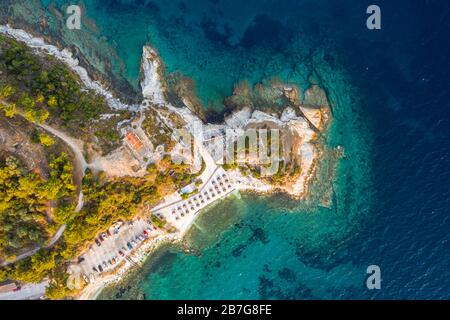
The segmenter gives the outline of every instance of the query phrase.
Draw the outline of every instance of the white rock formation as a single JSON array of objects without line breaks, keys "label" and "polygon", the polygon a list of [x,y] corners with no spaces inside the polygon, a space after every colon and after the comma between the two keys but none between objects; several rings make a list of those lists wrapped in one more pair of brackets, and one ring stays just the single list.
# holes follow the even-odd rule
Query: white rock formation
[{"label": "white rock formation", "polygon": [[47,44],[45,42],[42,38],[36,37],[20,29],[15,29],[7,25],[0,25],[0,33],[8,35],[19,41],[23,42],[32,48],[38,51],[41,50],[63,62],[67,65],[78,75],[85,86],[89,89],[93,90],[104,97],[109,106],[113,109],[118,109],[137,110],[139,105],[128,105],[123,103],[118,99],[114,98],[112,94],[104,88],[102,84],[96,81],[93,81],[89,76],[86,69],[80,66],[78,59],[73,58],[72,52],[66,49],[60,50],[55,46]]},{"label": "white rock formation", "polygon": [[161,62],[155,50],[148,46],[143,46],[143,54],[141,66],[143,78],[141,82],[142,93],[145,99],[147,99],[151,102],[158,105],[164,105],[167,103],[164,96],[164,92],[161,78]]}]

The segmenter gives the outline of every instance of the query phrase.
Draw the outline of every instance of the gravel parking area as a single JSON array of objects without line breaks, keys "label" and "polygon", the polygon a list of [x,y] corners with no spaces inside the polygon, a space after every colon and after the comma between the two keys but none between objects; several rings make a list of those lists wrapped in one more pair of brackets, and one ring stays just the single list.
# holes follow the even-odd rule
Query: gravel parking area
[{"label": "gravel parking area", "polygon": [[[118,229],[113,227],[109,229],[110,235],[100,242],[100,246],[94,243],[88,251],[84,255],[80,257],[83,260],[78,265],[82,273],[91,280],[102,273],[107,272],[112,270],[123,260],[140,245],[144,238],[150,237],[152,238],[159,234],[160,232],[147,222],[143,220],[134,220],[130,222],[126,222]],[[146,229],[147,235],[143,235]],[[120,250],[123,254],[123,257],[119,252]],[[131,245],[131,250],[129,247]]]}]

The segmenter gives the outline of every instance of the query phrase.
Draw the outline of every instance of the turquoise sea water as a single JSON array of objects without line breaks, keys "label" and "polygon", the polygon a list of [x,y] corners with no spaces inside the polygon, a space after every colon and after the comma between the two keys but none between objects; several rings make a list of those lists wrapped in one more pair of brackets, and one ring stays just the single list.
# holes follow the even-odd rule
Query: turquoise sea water
[{"label": "turquoise sea water", "polygon": [[[158,259],[152,258],[134,281],[132,290],[119,296],[123,298],[136,297],[136,292],[144,292],[149,299],[268,298],[336,298],[364,292],[365,266],[345,261],[346,253],[345,247],[371,219],[370,209],[373,204],[370,165],[370,123],[363,118],[358,94],[342,67],[336,62],[340,59],[333,51],[333,44],[316,39],[320,32],[313,34],[310,26],[298,22],[298,12],[305,12],[306,8],[298,8],[303,3],[285,2],[297,8],[295,14],[286,14],[286,9],[270,12],[270,6],[265,8],[254,3],[238,11],[235,6],[216,6],[217,14],[211,8],[212,2],[196,2],[184,9],[162,2],[136,13],[135,4],[104,7],[101,1],[96,3],[94,15],[98,24],[120,20],[119,24],[105,30],[106,35],[117,42],[127,65],[126,77],[132,81],[137,79],[136,71],[140,55],[140,46],[148,41],[158,50],[169,72],[180,72],[196,80],[198,95],[205,104],[220,110],[222,99],[231,93],[233,84],[242,79],[249,80],[252,84],[276,77],[299,85],[304,89],[313,81],[326,88],[333,105],[333,123],[327,143],[330,149],[339,145],[344,145],[346,158],[340,162],[334,174],[335,162],[325,163],[314,189],[315,198],[306,203],[294,202],[279,196],[264,198],[244,196],[240,199],[229,199],[205,212],[191,232],[189,245],[199,249],[193,255],[176,248],[165,249],[158,253]],[[225,223],[215,223],[217,216],[225,217]],[[329,208],[321,206],[323,201],[330,202]],[[213,25],[203,28],[206,20]],[[207,19],[204,12],[213,12]],[[212,31],[208,36],[205,28]],[[146,30],[142,34],[136,30]]]},{"label": "turquoise sea water", "polygon": [[[255,0],[246,1],[238,6],[234,2],[202,0],[182,2],[172,1],[128,1],[86,0],[81,2],[85,7],[84,16],[94,22],[98,30],[98,38],[109,43],[115,50],[120,60],[110,59],[114,70],[130,82],[134,87],[138,89],[139,67],[143,44],[150,43],[156,49],[162,58],[168,73],[179,72],[195,80],[196,92],[206,108],[221,109],[223,98],[231,94],[233,85],[244,78],[252,84],[269,80],[274,77],[307,86],[307,78],[311,69],[310,63],[311,51],[318,48],[311,43],[318,40],[299,19],[309,18],[307,12],[311,10],[309,2],[283,0],[275,6],[270,1],[265,4]],[[41,1],[45,5],[57,3],[57,8],[65,8],[70,2],[65,0],[51,1]],[[78,40],[78,44],[87,53],[91,51],[90,45]],[[87,26],[82,30],[90,32]]]},{"label": "turquoise sea water", "polygon": [[[313,187],[313,199],[304,202],[292,201],[280,195],[263,198],[247,194],[240,198],[232,197],[204,212],[188,236],[187,245],[196,249],[193,254],[187,254],[180,249],[169,247],[158,253],[156,259],[150,259],[143,271],[139,272],[130,289],[118,295],[115,289],[110,297],[121,298],[138,297],[142,291],[147,299],[260,299],[322,299],[360,297],[367,293],[365,286],[366,266],[352,262],[346,249],[347,244],[358,237],[360,230],[369,225],[373,217],[370,209],[374,202],[371,186],[370,157],[368,145],[369,138],[363,135],[364,131],[349,108],[342,106],[340,111],[335,111],[335,121],[328,145],[341,144],[356,132],[361,134],[351,139],[351,143],[345,143],[346,158],[337,165],[336,180],[331,181],[334,161],[324,161],[317,182]],[[338,93],[345,104],[351,101],[343,99],[345,91],[343,83]],[[332,203],[328,208],[321,205],[324,197]]]},{"label": "turquoise sea water", "polygon": [[329,151],[341,144],[345,149],[345,159],[338,161],[328,154],[318,174],[317,182],[313,187],[312,198],[304,202],[293,201],[278,195],[266,198],[244,195],[240,199],[232,197],[204,212],[187,238],[188,246],[196,249],[194,254],[189,254],[178,248],[171,247],[160,250],[139,273],[104,295],[114,298],[129,298],[141,296],[152,299],[246,299],[269,298],[282,299],[350,297],[354,294],[364,292],[365,267],[347,260],[346,246],[371,219],[370,209],[373,204],[370,165],[370,124],[362,114],[360,96],[339,61],[339,55],[334,52],[334,43],[322,35],[322,31],[316,24],[309,24],[309,12],[316,9],[311,1],[293,1],[271,2],[249,1],[244,4],[216,1],[171,2],[165,1],[93,1],[85,0],[86,15],[94,21],[102,36],[114,47],[126,68],[115,70],[133,85],[137,87],[142,44],[149,43],[157,49],[168,72],[179,72],[194,79],[198,95],[206,108],[222,110],[222,99],[231,94],[234,83],[244,79],[254,84],[276,78],[299,85],[304,91],[311,83],[317,83],[326,89],[333,107],[333,124],[325,142]]},{"label": "turquoise sea water", "polygon": [[[234,1],[214,0],[179,1],[85,0],[86,14],[96,25],[99,32],[91,32],[99,44],[109,43],[118,56],[110,56],[113,71],[138,89],[139,65],[142,44],[149,43],[159,51],[168,72],[179,72],[194,79],[198,95],[206,108],[222,109],[222,98],[230,94],[234,83],[243,79],[256,83],[276,77],[297,84],[303,89],[315,81],[327,90],[333,109],[333,122],[326,143],[329,151],[339,145],[343,146],[346,157],[338,161],[327,156],[312,189],[312,198],[305,202],[295,202],[278,195],[266,198],[250,195],[228,199],[204,212],[186,239],[187,245],[194,249],[190,254],[177,247],[163,248],[150,258],[144,268],[104,294],[112,299],[144,297],[148,299],[293,298],[299,299],[356,298],[414,299],[449,298],[448,250],[450,221],[448,214],[450,206],[448,190],[449,130],[449,44],[450,8],[445,1],[423,1],[417,0],[377,1],[382,10],[382,31],[368,31],[365,26],[366,10],[371,1],[331,0]],[[382,290],[368,291],[365,286],[366,268],[372,264],[380,265],[382,272]],[[89,43],[75,42],[87,56],[100,57],[102,53]],[[41,1],[62,7],[69,1]]]}]

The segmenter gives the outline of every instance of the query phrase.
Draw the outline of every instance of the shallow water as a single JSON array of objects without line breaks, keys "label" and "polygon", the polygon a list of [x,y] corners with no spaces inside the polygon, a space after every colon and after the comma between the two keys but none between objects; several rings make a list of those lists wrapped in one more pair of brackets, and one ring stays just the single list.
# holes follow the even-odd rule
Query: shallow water
[{"label": "shallow water", "polygon": [[[264,198],[246,195],[221,202],[203,214],[186,240],[196,250],[189,254],[176,247],[163,248],[140,272],[104,295],[114,298],[144,297],[150,299],[290,298],[297,299],[361,298],[412,299],[450,298],[448,266],[450,262],[448,251],[450,220],[449,167],[449,55],[450,6],[444,1],[377,1],[382,10],[382,31],[368,31],[365,26],[366,10],[371,1],[292,0],[276,1],[97,1],[85,0],[87,16],[96,22],[98,43],[112,45],[118,59],[112,59],[113,71],[137,88],[142,44],[148,42],[157,48],[169,72],[180,72],[195,79],[198,94],[206,108],[222,109],[222,98],[229,95],[235,82],[244,79],[254,83],[277,77],[306,88],[310,82],[317,82],[327,90],[333,107],[333,124],[326,142],[330,149],[342,144],[346,157],[336,165],[331,159],[321,167],[321,177],[313,187],[313,198],[306,202],[294,202],[279,196]],[[380,265],[382,273],[382,289],[369,291],[365,286],[366,268],[372,264]]]},{"label": "shallow water", "polygon": [[[197,243],[207,243],[199,255],[190,255],[173,248],[164,251],[170,258],[154,265],[149,265],[136,286],[148,298],[370,298],[436,299],[449,298],[448,279],[449,209],[449,121],[448,58],[450,51],[448,40],[449,6],[440,1],[379,1],[383,15],[383,28],[379,33],[364,30],[366,1],[314,1],[296,1],[303,10],[294,10],[284,16],[285,6],[274,7],[272,18],[284,22],[280,17],[296,16],[296,23],[287,24],[303,30],[299,42],[275,48],[284,58],[271,54],[266,65],[252,55],[263,57],[271,48],[253,48],[240,59],[255,62],[255,67],[242,68],[244,64],[228,65],[226,50],[231,57],[237,48],[216,49],[209,59],[197,58],[218,44],[206,44],[205,49],[195,50],[198,44],[194,42],[176,55],[190,55],[193,59],[177,58],[179,65],[191,61],[186,73],[198,79],[205,89],[199,88],[201,98],[208,97],[208,78],[214,85],[218,76],[226,88],[235,79],[234,66],[246,77],[257,80],[275,75],[301,84],[307,81],[308,70],[314,69],[319,82],[328,89],[333,102],[334,122],[329,145],[343,145],[347,156],[338,166],[337,179],[334,183],[334,206],[329,210],[313,204],[308,208],[294,205],[293,212],[285,213],[286,202],[278,197],[263,199],[244,196],[242,200],[231,200],[235,206],[224,205],[206,213],[205,217],[225,208],[240,219],[213,240],[197,236]],[[372,264],[380,265],[382,272],[382,289],[369,291],[365,288],[366,267]],[[210,78],[205,75],[218,56],[230,70],[228,75],[219,71]],[[169,47],[184,48],[178,37],[176,43],[162,44],[160,52],[170,62]],[[237,24],[244,25],[253,18],[248,15]],[[292,57],[297,48],[300,56]]]}]

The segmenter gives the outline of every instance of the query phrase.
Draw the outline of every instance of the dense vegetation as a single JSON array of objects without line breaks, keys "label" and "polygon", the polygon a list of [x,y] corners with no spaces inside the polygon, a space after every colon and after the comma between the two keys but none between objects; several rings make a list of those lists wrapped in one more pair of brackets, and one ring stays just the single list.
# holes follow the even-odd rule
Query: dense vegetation
[{"label": "dense vegetation", "polygon": [[[70,203],[62,203],[54,213],[54,219],[61,224],[66,224],[66,229],[62,240],[50,250],[44,249],[34,256],[20,261],[12,266],[0,270],[0,281],[6,277],[28,282],[38,282],[47,277],[51,279],[51,285],[47,291],[47,296],[51,298],[62,298],[72,293],[66,286],[67,275],[66,273],[67,263],[76,258],[97,235],[109,227],[116,221],[120,219],[127,220],[134,218],[145,205],[153,206],[162,199],[166,189],[174,189],[174,181],[182,177],[193,178],[186,165],[177,165],[172,168],[166,167],[167,158],[158,164],[149,166],[147,175],[142,178],[125,177],[111,180],[106,178],[102,172],[96,176],[88,169],[83,179],[82,188],[84,196],[84,206],[80,212],[76,212],[74,204]],[[154,215],[149,218],[159,227],[164,227],[164,222],[159,220]],[[172,174],[173,178],[168,177],[169,170]]]},{"label": "dense vegetation", "polygon": [[87,242],[92,241],[98,233],[108,228],[116,221],[120,219],[129,220],[135,217],[141,205],[145,203],[153,204],[161,198],[154,184],[155,180],[147,178],[136,178],[126,177],[115,180],[108,180],[101,173],[97,178],[88,170],[83,181],[84,206],[81,212],[74,214],[70,208],[61,208],[57,215],[61,222],[67,223],[67,227],[64,235],[64,239],[67,247],[62,254],[67,258],[73,257],[83,246]]},{"label": "dense vegetation", "polygon": [[53,138],[47,134],[39,132],[37,129],[34,129],[31,135],[31,141],[34,143],[38,143],[44,146],[45,147],[49,147],[55,144],[55,142]]},{"label": "dense vegetation", "polygon": [[50,163],[51,172],[49,178],[45,179],[37,172],[29,171],[13,156],[0,161],[0,254],[7,258],[13,258],[18,251],[32,245],[43,245],[48,236],[49,213],[52,201],[57,202],[73,195],[75,188],[72,182],[72,166],[65,154],[61,154],[58,158],[54,156]]},{"label": "dense vegetation", "polygon": [[[0,110],[4,111],[5,115],[11,117],[20,112],[28,120],[41,123],[48,119],[57,123],[71,133],[81,134],[84,139],[88,140],[95,136],[101,140],[101,146],[109,150],[118,142],[120,137],[114,125],[107,121],[99,122],[93,122],[93,120],[99,120],[102,113],[111,112],[103,97],[90,90],[83,89],[77,76],[67,67],[49,55],[41,56],[36,55],[26,45],[4,36],[0,35]],[[127,112],[115,111],[119,116],[114,120],[119,121],[130,116]]]},{"label": "dense vegetation", "polygon": [[60,63],[56,63],[52,57],[48,56],[40,61],[25,45],[0,35],[1,44],[0,49],[0,69],[6,73],[2,76],[8,80],[8,86],[2,90],[4,98],[16,103],[16,106],[24,110],[30,121],[44,121],[50,114],[62,120],[66,124],[75,120],[77,126],[85,127],[86,121],[97,118],[105,105],[103,98],[90,91],[81,90],[78,80],[73,73]]},{"label": "dense vegetation", "polygon": [[[51,159],[49,177],[43,177],[40,172],[27,170],[13,157],[0,161],[0,259],[2,254],[12,259],[17,251],[32,245],[39,245],[42,249],[32,256],[18,261],[0,269],[0,280],[11,279],[26,282],[40,282],[44,279],[50,279],[50,285],[45,296],[55,299],[74,294],[67,286],[67,266],[85,250],[98,234],[120,219],[129,220],[138,215],[145,206],[152,207],[166,195],[194,181],[205,168],[204,162],[200,173],[192,174],[187,164],[174,165],[167,156],[157,163],[148,167],[147,174],[142,178],[127,177],[112,179],[101,173],[86,172],[81,185],[84,196],[84,206],[79,212],[75,208],[75,187],[72,180],[73,167],[65,153]],[[117,130],[99,129],[94,122],[107,108],[103,99],[91,91],[82,89],[76,76],[66,67],[50,57],[33,54],[25,45],[0,35],[0,116],[13,117],[19,113],[28,121],[39,122],[50,121],[64,128],[67,132],[83,139],[94,134],[99,138],[96,145],[101,145],[103,140],[119,139]],[[52,137],[38,130],[29,131],[31,141],[43,145],[50,153],[55,142]],[[45,247],[46,242],[59,225],[66,224],[64,235],[51,247]],[[171,143],[169,135],[160,133],[157,140],[169,148]],[[160,227],[171,228],[154,216],[150,216],[151,221]],[[115,124],[108,127],[115,128]]]},{"label": "dense vegetation", "polygon": [[39,253],[0,270],[0,280],[8,278],[26,282],[39,282],[46,278],[51,279],[51,284],[47,291],[47,296],[51,298],[62,298],[71,294],[66,282],[68,276],[66,272],[67,264],[85,249],[87,244],[93,240],[98,233],[109,227],[114,222],[120,219],[130,219],[135,216],[140,205],[144,203],[153,203],[160,198],[152,180],[136,178],[124,178],[119,180],[109,181],[101,174],[96,177],[88,170],[83,181],[83,191],[85,195],[85,204],[81,212],[76,212],[74,204],[66,203],[58,207],[54,215],[56,221],[67,225],[62,241],[58,242],[52,249],[40,249]]}]

